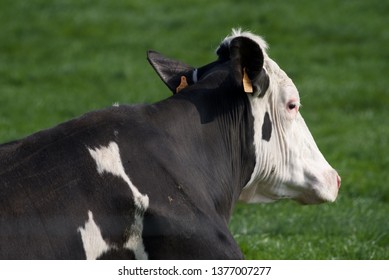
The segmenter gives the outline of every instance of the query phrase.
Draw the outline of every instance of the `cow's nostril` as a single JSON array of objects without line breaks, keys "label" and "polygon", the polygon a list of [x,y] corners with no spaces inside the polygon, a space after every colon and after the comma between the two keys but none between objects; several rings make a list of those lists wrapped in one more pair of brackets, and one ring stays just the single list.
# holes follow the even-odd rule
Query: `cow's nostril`
[{"label": "cow's nostril", "polygon": [[339,175],[337,175],[337,182],[338,190],[340,188],[341,184],[341,179]]}]

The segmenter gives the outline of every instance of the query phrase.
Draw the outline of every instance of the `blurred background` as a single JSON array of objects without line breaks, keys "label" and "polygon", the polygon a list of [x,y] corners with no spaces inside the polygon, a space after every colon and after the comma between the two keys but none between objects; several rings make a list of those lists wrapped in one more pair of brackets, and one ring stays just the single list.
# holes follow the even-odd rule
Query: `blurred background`
[{"label": "blurred background", "polygon": [[247,259],[389,259],[389,87],[388,82],[389,66],[389,2],[380,0],[324,1],[297,0],[293,1],[206,0],[192,1],[170,0],[117,0],[113,1],[93,0],[0,0],[0,143],[20,138],[78,116],[88,111],[109,106],[114,103],[152,103],[171,95],[146,61],[146,51],[150,48],[197,67],[215,60],[214,50],[233,27],[241,27],[263,36],[270,45],[269,54],[293,80],[300,92],[303,107],[301,111],[319,147],[332,166],[338,170],[343,180],[339,198],[335,203],[316,206],[301,206],[294,202],[286,201],[263,205],[237,205],[230,226]]}]

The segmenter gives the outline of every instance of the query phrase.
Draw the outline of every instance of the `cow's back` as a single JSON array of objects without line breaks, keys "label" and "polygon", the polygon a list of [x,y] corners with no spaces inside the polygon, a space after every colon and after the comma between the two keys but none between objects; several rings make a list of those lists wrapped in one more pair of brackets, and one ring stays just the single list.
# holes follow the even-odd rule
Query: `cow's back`
[{"label": "cow's back", "polygon": [[[112,174],[97,174],[96,163],[90,153],[90,149],[107,145],[118,137],[120,126],[131,126],[130,120],[137,121],[141,107],[112,108],[93,112],[50,129],[36,133],[26,138],[0,146],[0,258],[71,259],[86,258],[80,234],[80,230],[88,220],[88,212],[94,213],[94,222],[99,225],[103,239],[112,244],[124,243],[125,226],[133,219],[134,202],[127,184]],[[134,257],[131,252],[120,252],[125,258]]]}]

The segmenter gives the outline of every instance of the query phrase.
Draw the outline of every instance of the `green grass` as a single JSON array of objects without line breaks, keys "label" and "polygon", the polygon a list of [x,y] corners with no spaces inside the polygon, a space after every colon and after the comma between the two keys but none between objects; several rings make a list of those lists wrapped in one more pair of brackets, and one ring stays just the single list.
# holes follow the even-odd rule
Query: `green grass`
[{"label": "green grass", "polygon": [[389,259],[389,92],[388,88],[389,30],[387,24],[389,1],[373,0],[337,1],[333,0],[317,1],[302,0],[294,1],[194,1],[190,4],[180,0],[152,1],[31,0],[27,1],[0,0],[0,142],[19,138],[77,116],[91,110],[108,106],[115,102],[124,103],[154,102],[170,95],[146,62],[146,49],[154,49],[197,66],[214,60],[213,51],[223,37],[227,35],[232,27],[241,26],[263,35],[271,45],[270,54],[293,79],[299,89],[303,104],[302,113],[324,155],[342,176],[342,187],[337,203],[314,206],[301,206],[293,202],[284,201],[266,205],[237,205],[230,227],[248,259]]}]

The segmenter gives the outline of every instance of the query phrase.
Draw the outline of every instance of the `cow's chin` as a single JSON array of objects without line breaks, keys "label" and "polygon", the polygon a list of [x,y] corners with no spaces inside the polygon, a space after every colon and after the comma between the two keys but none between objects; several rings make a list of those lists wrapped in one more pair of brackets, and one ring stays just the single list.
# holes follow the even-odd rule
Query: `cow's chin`
[{"label": "cow's chin", "polygon": [[321,187],[315,186],[305,188],[307,189],[297,191],[293,188],[289,189],[289,188],[285,186],[280,189],[284,189],[284,192],[281,194],[269,193],[261,193],[259,192],[251,193],[250,196],[243,192],[240,197],[241,201],[249,203],[271,203],[280,200],[290,199],[304,205],[314,204],[318,204],[330,202],[334,202],[336,200],[338,193],[338,188],[330,187]]},{"label": "cow's chin", "polygon": [[311,192],[303,193],[295,198],[292,199],[302,204],[319,204],[323,203],[334,202],[336,199],[338,195],[338,189],[332,189],[320,188],[322,189],[317,189]]},{"label": "cow's chin", "polygon": [[256,194],[248,200],[243,200],[244,202],[251,203],[271,203],[276,201],[280,199],[274,198],[273,198],[259,194]]}]

